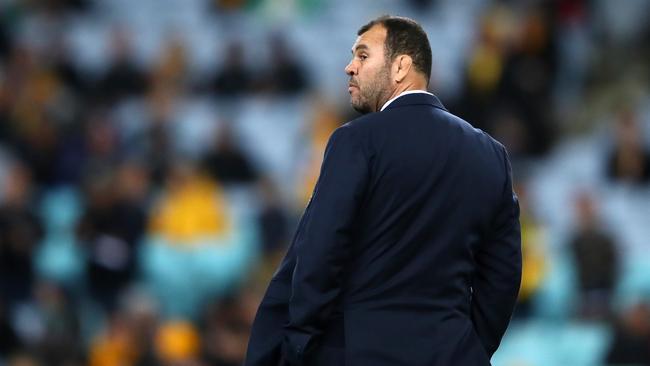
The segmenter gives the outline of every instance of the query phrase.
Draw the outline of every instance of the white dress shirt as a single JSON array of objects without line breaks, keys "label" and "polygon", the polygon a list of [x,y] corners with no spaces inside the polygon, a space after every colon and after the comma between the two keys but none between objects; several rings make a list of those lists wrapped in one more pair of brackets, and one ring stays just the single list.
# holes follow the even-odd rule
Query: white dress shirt
[{"label": "white dress shirt", "polygon": [[433,94],[423,90],[408,90],[401,93],[397,96],[389,100],[384,104],[380,110],[381,111],[388,107],[389,103],[390,104],[397,99],[405,95],[419,93],[427,94],[433,96]]}]

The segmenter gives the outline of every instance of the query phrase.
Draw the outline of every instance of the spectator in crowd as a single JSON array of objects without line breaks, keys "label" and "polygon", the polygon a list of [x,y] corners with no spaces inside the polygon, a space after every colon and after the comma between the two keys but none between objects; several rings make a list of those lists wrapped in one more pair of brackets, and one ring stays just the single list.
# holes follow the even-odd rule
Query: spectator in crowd
[{"label": "spectator in crowd", "polygon": [[40,186],[54,186],[58,181],[57,158],[59,150],[61,146],[60,136],[60,131],[54,126],[54,122],[42,112],[36,112],[34,120],[17,120],[19,125],[19,137],[16,138],[15,143],[17,155],[25,162],[33,176],[34,181]]},{"label": "spectator in crowd", "polygon": [[87,252],[87,267],[90,290],[96,300],[108,310],[112,310],[119,295],[134,279],[136,272],[136,258],[138,245],[145,230],[147,218],[146,203],[149,182],[146,170],[137,162],[126,161],[114,170],[101,171],[88,178],[86,185],[86,208],[79,222],[78,236]]},{"label": "spectator in crowd", "polygon": [[136,143],[130,143],[130,146],[124,146],[128,149],[136,149],[147,163],[151,171],[153,182],[158,186],[163,185],[168,174],[169,167],[174,158],[173,143],[173,137],[170,132],[170,127],[174,122],[172,115],[175,103],[176,91],[172,88],[161,83],[154,83],[147,95],[146,103],[148,120],[143,135],[139,137]]},{"label": "spectator in crowd", "polygon": [[298,93],[306,91],[309,87],[309,81],[307,78],[305,66],[296,58],[295,58],[284,35],[280,33],[274,33],[270,38],[271,55],[270,66],[266,74],[264,85],[272,93],[280,95],[295,95]]},{"label": "spectator in crowd", "polygon": [[[80,111],[80,118],[61,128],[60,141],[56,159],[57,183],[62,186],[69,185],[75,186],[80,184],[86,171],[96,164],[97,162],[103,160],[101,156],[96,155],[93,145],[101,140],[110,141],[116,136],[115,131],[110,129],[110,123],[106,117],[106,110],[96,105],[85,105]],[[112,159],[111,157],[105,157],[109,163]],[[93,127],[97,127],[98,131],[92,131]],[[110,150],[111,154],[116,150]],[[104,137],[101,135],[107,133]]]},{"label": "spectator in crowd", "polygon": [[225,60],[223,64],[211,81],[209,86],[211,91],[217,96],[221,98],[232,98],[239,97],[251,91],[253,86],[252,71],[248,68],[244,62],[245,56],[245,49],[240,41],[232,40],[225,51]]},{"label": "spectator in crowd", "polygon": [[89,366],[112,366],[116,365],[135,366],[141,350],[137,349],[138,343],[134,338],[137,333],[131,333],[132,329],[123,313],[116,312],[109,315],[109,319],[105,328],[92,342],[89,353]]},{"label": "spectator in crowd", "polygon": [[19,353],[12,356],[8,361],[7,366],[39,366],[43,365],[37,358],[25,352]]},{"label": "spectator in crowd", "polygon": [[12,38],[9,33],[9,23],[4,15],[5,14],[0,14],[0,61],[6,58],[12,48]]},{"label": "spectator in crowd", "polygon": [[492,109],[488,118],[493,125],[491,132],[495,138],[507,147],[509,153],[515,158],[520,158],[526,154],[531,143],[531,137],[526,128],[521,112],[512,103],[502,102]]},{"label": "spectator in crowd", "polygon": [[33,265],[33,254],[43,235],[43,226],[33,207],[35,197],[30,171],[22,163],[16,162],[10,168],[9,175],[5,184],[0,203],[0,298],[5,299],[8,309],[12,309],[14,304],[27,301],[31,298],[32,286],[35,276]]},{"label": "spectator in crowd", "polygon": [[120,303],[115,312],[109,314],[107,328],[92,341],[89,356],[89,365],[108,366],[118,365],[139,366],[151,366],[158,365],[155,355],[155,342],[156,334],[159,324],[159,317],[157,305],[147,292],[140,288],[134,287],[120,297]]},{"label": "spectator in crowd", "polygon": [[650,338],[650,306],[646,303],[638,303],[624,312],[616,325],[612,342],[606,357],[606,362],[611,365],[650,365]]},{"label": "spectator in crowd", "polygon": [[87,79],[82,73],[72,58],[73,54],[70,50],[68,41],[62,32],[55,35],[53,39],[52,44],[48,45],[48,53],[53,57],[49,60],[50,66],[66,88],[68,92],[72,94],[70,100],[66,105],[76,107],[75,102],[85,99],[85,94],[88,90]]},{"label": "spectator in crowd", "polygon": [[16,350],[21,348],[21,343],[12,324],[11,323],[7,307],[4,301],[5,301],[4,296],[0,298],[0,362],[5,359]]},{"label": "spectator in crowd", "polygon": [[173,366],[177,365],[184,366],[200,366],[200,353],[201,341],[199,332],[194,325],[186,321],[170,321],[162,324],[158,329],[155,336],[155,352],[157,361],[160,366]]},{"label": "spectator in crowd", "polygon": [[498,140],[503,140],[514,156],[523,155],[539,155],[547,150],[552,141],[553,119],[546,106],[551,102],[551,88],[556,72],[556,53],[551,32],[553,19],[552,10],[541,5],[535,6],[520,16],[512,8],[496,3],[486,14],[482,21],[477,43],[468,59],[463,93],[451,111],[458,110],[459,115],[477,127],[493,134]]},{"label": "spectator in crowd", "polygon": [[165,187],[153,209],[142,257],[146,281],[152,288],[160,300],[163,314],[169,316],[195,317],[204,299],[221,296],[227,293],[243,279],[254,255],[255,244],[248,234],[253,232],[257,229],[243,222],[233,214],[222,188],[218,183],[203,174],[190,162],[184,161],[173,165]]},{"label": "spectator in crowd", "polygon": [[250,334],[251,320],[246,316],[245,311],[246,307],[241,303],[245,299],[241,296],[228,297],[208,308],[205,323],[205,337],[204,358],[208,361],[210,365],[225,366],[235,366],[242,365],[245,357],[247,340]]},{"label": "spectator in crowd", "polygon": [[260,199],[262,206],[260,210],[259,219],[260,224],[262,248],[265,255],[271,255],[278,252],[284,252],[288,244],[288,218],[285,209],[282,205],[278,191],[273,181],[268,177],[259,180]]},{"label": "spectator in crowd", "polygon": [[25,163],[31,172],[36,183],[50,186],[57,183],[58,175],[56,160],[61,144],[59,131],[57,125],[60,121],[56,119],[57,115],[55,111],[64,94],[64,88],[55,74],[38,61],[38,57],[31,48],[20,45],[16,45],[12,52],[7,68],[7,76],[3,87],[5,95],[5,103],[9,104],[5,111],[7,142],[12,149]]},{"label": "spectator in crowd", "polygon": [[610,316],[611,299],[619,276],[619,249],[611,235],[602,229],[602,223],[598,214],[597,204],[592,196],[586,192],[581,192],[576,199],[575,208],[577,219],[577,227],[570,244],[577,273],[580,296],[579,315],[588,319],[605,319]]},{"label": "spectator in crowd", "polygon": [[153,68],[151,78],[151,82],[154,87],[159,86],[167,87],[179,94],[183,92],[189,85],[188,60],[185,46],[181,39],[177,37],[172,37],[167,40],[157,61]]},{"label": "spectator in crowd", "polygon": [[178,161],[170,172],[165,189],[158,202],[151,218],[150,230],[154,234],[167,238],[171,245],[191,246],[193,240],[209,234],[222,234],[228,231],[230,222],[222,189],[216,182],[204,176],[188,161]]},{"label": "spectator in crowd", "polygon": [[98,82],[95,88],[96,98],[106,101],[111,104],[129,96],[140,95],[144,93],[148,87],[148,76],[136,64],[133,58],[130,42],[131,36],[127,29],[120,27],[116,27],[112,30],[111,37],[111,61],[107,70]]},{"label": "spectator in crowd", "polygon": [[82,174],[89,174],[95,170],[110,168],[115,164],[118,157],[119,143],[119,132],[115,123],[106,109],[100,108],[92,108],[88,114],[88,119],[84,126],[84,144],[82,153],[84,161],[81,162]]},{"label": "spectator in crowd", "polygon": [[258,269],[255,274],[261,284],[266,284],[271,278],[278,265],[284,256],[290,240],[289,223],[289,213],[286,207],[282,203],[279,192],[273,181],[268,177],[263,177],[258,184],[259,200],[261,206],[257,215],[257,222],[259,229],[259,238],[261,250],[261,261],[259,262]]},{"label": "spectator in crowd", "polygon": [[257,180],[258,173],[252,163],[238,144],[229,121],[225,121],[215,137],[213,146],[207,153],[204,159],[204,167],[214,179],[224,185],[237,184],[250,184]]},{"label": "spectator in crowd", "polygon": [[159,305],[149,292],[140,287],[135,286],[129,289],[121,299],[119,311],[124,316],[134,343],[134,347],[137,351],[137,360],[134,365],[141,366],[145,366],[156,365],[155,345],[156,333],[160,324]]},{"label": "spectator in crowd", "polygon": [[520,24],[511,49],[504,62],[502,75],[499,87],[498,99],[509,101],[521,117],[519,121],[528,143],[523,153],[539,155],[547,150],[552,140],[553,124],[553,116],[548,106],[551,102],[551,92],[557,69],[556,65],[557,53],[555,44],[551,32],[554,19],[552,6],[541,3],[527,12],[523,17],[523,24]]},{"label": "spectator in crowd", "polygon": [[508,50],[510,46],[512,29],[515,15],[507,8],[494,5],[480,18],[480,27],[476,36],[475,45],[471,48],[465,64],[463,86],[461,94],[455,104],[449,107],[451,111],[457,111],[460,117],[464,118],[475,126],[488,132],[492,132],[492,125],[489,119],[491,108],[496,105],[499,85],[502,77]]},{"label": "spectator in crowd", "polygon": [[23,321],[18,328],[22,330],[23,340],[34,353],[49,364],[63,365],[67,363],[75,363],[82,357],[77,345],[81,342],[79,321],[69,294],[65,289],[53,282],[39,281],[35,286],[34,301],[22,312],[29,312],[33,323]]},{"label": "spectator in crowd", "polygon": [[611,180],[619,182],[626,182],[634,184],[646,184],[650,182],[650,150],[644,146],[643,137],[636,113],[627,106],[618,111],[614,127],[614,145],[607,159],[607,175]]}]

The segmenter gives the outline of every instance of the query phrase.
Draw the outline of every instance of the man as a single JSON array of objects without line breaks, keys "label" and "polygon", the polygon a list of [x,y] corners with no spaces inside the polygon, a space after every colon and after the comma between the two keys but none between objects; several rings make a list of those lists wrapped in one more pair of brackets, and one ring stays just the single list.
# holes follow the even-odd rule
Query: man
[{"label": "man", "polygon": [[518,202],[512,190],[510,166],[504,146],[447,111],[435,96],[426,92],[431,68],[431,51],[425,31],[411,19],[383,16],[360,28],[347,68],[352,107],[366,114],[336,130],[328,143],[319,179],[287,254],[273,278],[258,311],[249,344],[246,365],[409,366],[489,365],[509,321],[520,285],[521,255]]}]

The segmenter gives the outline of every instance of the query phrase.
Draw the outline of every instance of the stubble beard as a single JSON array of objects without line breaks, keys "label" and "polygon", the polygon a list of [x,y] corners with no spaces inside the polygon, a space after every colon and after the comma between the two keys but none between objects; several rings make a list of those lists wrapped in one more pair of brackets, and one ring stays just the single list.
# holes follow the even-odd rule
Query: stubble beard
[{"label": "stubble beard", "polygon": [[357,98],[351,97],[351,106],[358,112],[362,114],[372,113],[378,111],[380,107],[380,103],[385,102],[390,94],[390,79],[389,70],[387,65],[380,70],[379,70],[373,79],[369,80],[365,86],[358,85],[358,94]]}]

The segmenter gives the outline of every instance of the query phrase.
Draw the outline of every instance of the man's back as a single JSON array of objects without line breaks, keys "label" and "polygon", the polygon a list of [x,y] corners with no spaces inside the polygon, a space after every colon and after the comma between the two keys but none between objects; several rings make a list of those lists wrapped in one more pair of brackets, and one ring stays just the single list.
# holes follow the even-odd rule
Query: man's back
[{"label": "man's back", "polygon": [[[509,163],[504,148],[484,133],[445,111],[436,97],[420,93],[399,97],[384,111],[367,115],[349,123],[334,133],[330,148],[350,151],[348,155],[332,153],[326,160],[312,200],[306,211],[291,248],[269,289],[283,287],[278,283],[293,282],[282,295],[291,294],[285,348],[307,364],[384,365],[487,365],[505,330],[518,292],[521,267],[518,204],[512,192]],[[338,170],[327,171],[328,158]],[[355,203],[347,205],[336,202],[347,198]],[[338,190],[352,190],[349,196],[341,196]],[[265,333],[258,325],[253,335]],[[334,233],[324,238],[318,236],[327,231]]]},{"label": "man's back", "polygon": [[[488,136],[441,109],[419,103],[431,99],[426,94],[401,97],[385,111],[351,123],[351,128],[358,128],[360,136],[365,136],[372,163],[368,195],[360,212],[343,302],[345,316],[346,342],[351,364],[381,364],[381,360],[399,354],[403,365],[460,364],[461,357],[467,357],[477,364],[483,354],[484,365],[488,362],[487,351],[472,348],[481,346],[471,320],[471,290],[476,267],[474,255],[482,250],[507,251],[512,261],[499,269],[511,272],[513,283],[518,280],[519,263],[518,236],[512,238],[512,245],[501,246],[488,240],[494,233],[494,218],[512,193],[507,181],[509,172],[503,148]],[[513,292],[502,306],[510,307],[517,293]]]}]

